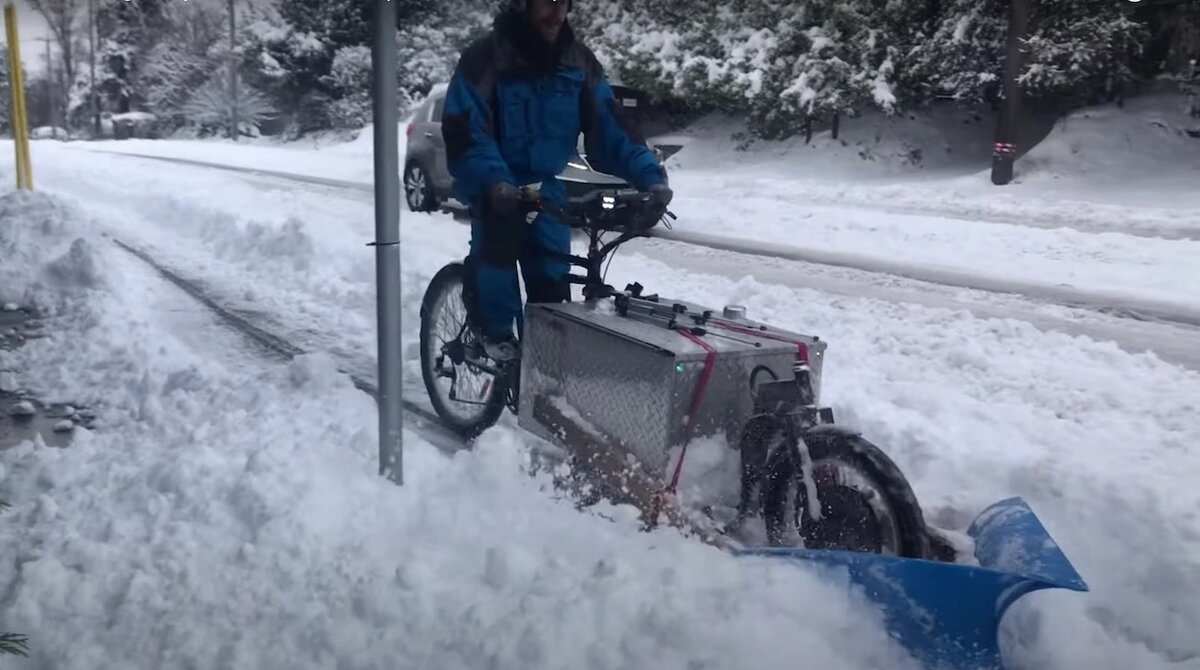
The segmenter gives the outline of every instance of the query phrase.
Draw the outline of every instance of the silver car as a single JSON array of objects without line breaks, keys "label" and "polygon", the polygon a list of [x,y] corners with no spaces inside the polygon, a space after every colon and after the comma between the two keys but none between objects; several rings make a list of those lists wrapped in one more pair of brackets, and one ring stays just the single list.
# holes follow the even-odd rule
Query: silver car
[{"label": "silver car", "polygon": [[[435,87],[417,110],[407,128],[407,148],[404,163],[403,180],[407,204],[411,211],[426,212],[438,210],[462,212],[467,208],[452,197],[452,179],[447,166],[446,151],[441,130],[441,122],[446,89],[445,83]],[[629,187],[625,181],[617,177],[597,171],[590,166],[583,150],[581,137],[576,154],[559,177],[566,187],[568,197],[576,197],[598,188],[611,189]],[[626,107],[638,105],[637,98],[626,89],[614,86],[614,91],[627,91],[618,95]],[[656,147],[656,153],[662,155]]]}]

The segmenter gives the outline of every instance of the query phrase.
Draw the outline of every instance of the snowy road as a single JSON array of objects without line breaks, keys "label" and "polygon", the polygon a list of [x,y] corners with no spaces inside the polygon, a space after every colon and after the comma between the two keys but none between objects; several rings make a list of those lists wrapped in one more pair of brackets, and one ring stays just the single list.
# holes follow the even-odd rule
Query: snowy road
[{"label": "snowy road", "polygon": [[[1022,275],[989,276],[853,253],[799,247],[767,240],[772,229],[748,228],[731,234],[748,232],[763,240],[731,237],[727,225],[716,235],[692,229],[695,221],[688,217],[672,230],[659,230],[660,239],[676,241],[683,245],[640,242],[632,244],[648,256],[695,271],[712,272],[733,278],[744,276],[748,266],[756,278],[773,283],[906,302],[933,307],[967,309],[980,316],[1022,319],[1045,329],[1115,342],[1132,352],[1152,351],[1166,360],[1200,370],[1200,313],[1200,304],[1192,305],[1102,291],[1052,285],[1027,279]],[[243,154],[242,165],[125,151],[117,155],[251,175],[259,188],[291,190],[288,181],[351,192],[349,197],[369,202],[373,192],[369,183],[315,176],[262,167],[253,167],[252,153]],[[1167,265],[1162,279],[1170,294],[1178,293],[1179,277],[1190,271]],[[1135,276],[1140,265],[1159,265],[1155,256],[1128,266]],[[1177,242],[1158,240],[1174,253],[1192,252],[1190,248],[1176,250]],[[873,211],[879,210],[840,209],[838,213]],[[1100,264],[1094,274],[1103,276],[1106,268]],[[1200,287],[1199,281],[1186,284],[1188,289]],[[843,272],[837,268],[849,268],[860,272]],[[685,191],[689,202],[695,197]]]},{"label": "snowy road", "polygon": [[[1190,233],[1160,238],[1140,231],[1111,232],[1103,225],[1084,232],[1069,229],[1031,230],[1024,224],[967,220],[943,215],[896,213],[884,206],[812,204],[822,199],[821,192],[795,194],[795,185],[777,180],[696,177],[685,172],[676,185],[684,195],[673,207],[685,223],[672,230],[656,231],[661,238],[738,253],[848,268],[980,291],[1020,295],[1039,301],[1184,325],[1200,327],[1200,274],[1191,260],[1200,256],[1200,241]],[[370,181],[353,181],[256,166],[243,154],[243,165],[191,158],[123,151],[114,155],[226,170],[372,194]],[[1200,217],[1195,217],[1196,233],[1200,236]]]},{"label": "snowy road", "polygon": [[[60,457],[27,451],[1,457],[21,505],[13,520],[21,567],[0,564],[0,591],[12,594],[5,614],[70,650],[74,644],[105,648],[111,657],[146,658],[144,649],[167,650],[202,665],[219,654],[259,667],[306,665],[314,659],[379,659],[406,640],[430,639],[412,658],[451,654],[453,667],[473,667],[470,652],[493,653],[501,665],[621,664],[618,647],[642,663],[707,662],[789,668],[800,657],[823,667],[889,666],[848,624],[862,614],[803,573],[765,577],[656,534],[649,539],[557,504],[517,475],[525,441],[507,419],[474,452],[443,461],[415,447],[409,488],[393,492],[374,480],[370,457],[354,462],[342,457],[345,446],[370,452],[376,414],[322,356],[305,357],[267,380],[226,372],[170,399],[170,411],[155,411],[140,359],[163,346],[151,331],[118,356],[96,336],[48,387],[98,384],[85,361],[115,359],[127,384],[116,387],[114,416],[126,416],[129,436],[95,434],[104,448],[74,450]],[[756,268],[746,279],[744,260],[657,241],[624,251],[612,263],[612,282],[637,281],[708,304],[747,304],[751,315],[817,334],[831,342],[824,393],[843,420],[887,448],[909,477],[931,520],[959,528],[990,501],[1024,495],[1092,586],[1092,594],[1035,594],[1008,616],[1009,651],[1022,668],[1195,668],[1200,661],[1191,623],[1200,618],[1200,493],[1189,478],[1200,469],[1200,375],[1168,361],[1168,355],[1134,354],[1102,339],[1049,331],[1033,318],[963,309],[977,300],[991,309],[1058,319],[1058,328],[1118,327],[1126,321],[813,267],[797,278],[793,260]],[[373,216],[367,199],[328,187],[291,187],[277,180],[102,156],[38,164],[38,186],[74,202],[98,227],[149,250],[165,263],[203,281],[227,305],[275,331],[368,367],[374,356]],[[468,231],[447,217],[405,214],[402,279],[406,345],[412,345],[417,304],[426,281],[444,263],[461,255]],[[72,616],[56,577],[78,569],[41,555],[37,546],[73,547],[83,577],[71,576],[75,588],[86,583],[87,565],[114,572],[116,582],[86,604],[107,627]],[[80,533],[79,523],[97,503],[128,521],[106,533]],[[211,617],[218,602],[180,590],[180,574],[232,602],[234,614]],[[139,538],[132,566],[101,558],[122,538]],[[203,355],[173,353],[172,365],[148,376],[150,389],[178,365]],[[272,657],[254,638],[280,638],[279,658]],[[192,494],[224,502],[212,512],[189,500]],[[101,335],[122,332],[113,314],[101,320]],[[125,442],[133,467],[115,458],[113,446]],[[115,296],[113,308],[137,297],[132,289]],[[905,292],[951,303],[920,305]],[[615,587],[605,579],[616,572],[629,586]],[[35,501],[52,490],[55,509]],[[801,603],[822,602],[820,617]],[[856,283],[882,294],[854,294]],[[149,486],[130,481],[150,471]],[[163,639],[121,631],[157,631]],[[167,447],[170,459],[144,445]],[[312,612],[289,620],[281,612]]]}]

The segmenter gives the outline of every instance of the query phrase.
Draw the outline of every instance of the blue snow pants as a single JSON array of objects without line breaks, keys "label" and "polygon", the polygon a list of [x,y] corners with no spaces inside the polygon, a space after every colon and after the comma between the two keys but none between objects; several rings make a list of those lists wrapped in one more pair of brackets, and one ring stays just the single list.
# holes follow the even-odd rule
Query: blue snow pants
[{"label": "blue snow pants", "polygon": [[565,254],[570,252],[571,228],[543,213],[529,225],[522,240],[490,240],[497,232],[477,219],[472,220],[470,251],[467,259],[468,277],[473,280],[477,298],[474,306],[481,330],[486,337],[502,339],[512,334],[514,325],[520,328],[523,305],[517,274],[519,264],[528,302],[562,302],[570,299],[570,286],[565,279],[571,265],[565,260],[548,255],[547,251]]}]

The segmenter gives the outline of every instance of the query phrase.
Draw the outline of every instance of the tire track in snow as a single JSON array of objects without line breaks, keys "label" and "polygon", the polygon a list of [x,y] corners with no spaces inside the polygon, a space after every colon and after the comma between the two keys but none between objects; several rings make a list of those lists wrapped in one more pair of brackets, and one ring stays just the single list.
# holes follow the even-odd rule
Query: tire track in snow
[{"label": "tire track in snow", "polygon": [[[147,265],[164,278],[208,309],[231,329],[253,342],[266,354],[286,361],[308,352],[284,338],[265,330],[248,319],[225,307],[201,287],[198,282],[183,277],[176,271],[160,263],[144,250],[112,237],[115,245]],[[403,398],[401,402],[404,410],[411,422],[407,425],[443,452],[451,453],[467,448],[468,444],[443,427],[435,413],[409,398]],[[362,374],[349,369],[341,369],[351,379],[356,388],[370,395],[378,402],[378,390],[375,382]]]}]

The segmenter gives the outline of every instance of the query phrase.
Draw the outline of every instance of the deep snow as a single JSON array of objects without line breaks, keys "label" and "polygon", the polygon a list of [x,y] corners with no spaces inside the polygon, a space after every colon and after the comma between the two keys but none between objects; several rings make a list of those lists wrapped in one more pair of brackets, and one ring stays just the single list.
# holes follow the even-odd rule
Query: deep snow
[{"label": "deep snow", "polygon": [[[158,313],[146,312],[98,244],[101,293],[59,324],[64,335],[30,350],[28,363],[56,362],[41,384],[48,395],[97,390],[96,374],[117,374],[108,390],[119,432],[97,432],[80,447],[60,452],[29,447],[0,454],[3,489],[19,507],[0,526],[18,556],[46,556],[27,570],[0,562],[0,593],[12,593],[0,624],[51,641],[44,649],[104,649],[107,658],[143,661],[168,648],[183,657],[259,665],[396,660],[402,653],[417,666],[456,667],[459,652],[482,664],[495,643],[502,667],[570,661],[620,666],[624,652],[646,666],[695,654],[728,666],[869,667],[879,648],[838,589],[801,572],[760,571],[663,534],[639,535],[629,525],[578,514],[521,471],[529,446],[507,419],[472,452],[447,459],[409,435],[408,486],[396,491],[373,476],[374,408],[317,354],[290,366],[238,374],[217,363],[201,343],[182,344]],[[979,318],[969,312],[799,290],[743,279],[680,271],[643,254],[621,253],[609,272],[613,284],[638,279],[651,290],[711,304],[744,303],[752,316],[829,340],[824,394],[843,422],[861,428],[901,464],[932,521],[959,528],[998,497],[1024,495],[1093,589],[1090,594],[1042,593],[1021,602],[1006,619],[1007,647],[1020,668],[1200,668],[1192,622],[1200,619],[1200,493],[1190,482],[1199,465],[1200,374],[1086,338],[1043,331],[1019,320]],[[147,247],[241,309],[345,362],[374,360],[373,222],[369,200],[350,194],[116,157],[90,156],[44,148],[38,183],[87,210],[100,228]],[[402,249],[405,343],[414,341],[417,301],[434,270],[465,252],[467,229],[446,217],[403,213]],[[70,247],[70,232],[51,243],[26,243],[25,279]],[[327,152],[291,151],[293,166],[336,165]],[[679,206],[703,195],[687,179],[699,169],[680,167]],[[280,150],[242,148],[242,161],[275,161]],[[67,333],[90,328],[84,357]],[[169,374],[193,364],[203,372],[183,374],[167,394]],[[592,552],[619,566],[609,583]],[[91,607],[72,617],[68,595]],[[92,580],[92,567],[117,576]]]},{"label": "deep snow", "polygon": [[528,454],[512,430],[496,430],[471,452],[449,457],[406,433],[406,484],[400,489],[375,476],[375,406],[321,353],[245,372],[214,362],[207,347],[190,344],[142,300],[145,279],[119,271],[129,260],[114,246],[80,244],[98,231],[47,195],[9,194],[0,197],[0,241],[22,249],[20,271],[27,277],[49,277],[66,257],[97,269],[91,280],[38,291],[37,305],[57,305],[50,338],[27,345],[27,372],[56,364],[60,372],[35,384],[50,396],[71,392],[101,407],[101,429],[81,432],[68,450],[27,443],[0,454],[0,482],[14,508],[0,523],[0,543],[11,549],[0,562],[0,628],[28,633],[34,653],[29,660],[5,661],[10,668],[179,667],[440,667],[731,667],[747,661],[784,669],[800,656],[830,668],[903,667],[903,659],[874,621],[876,614],[833,576],[761,560],[740,560],[668,532],[640,533],[631,513],[581,514],[551,492],[546,475],[528,476]]}]

